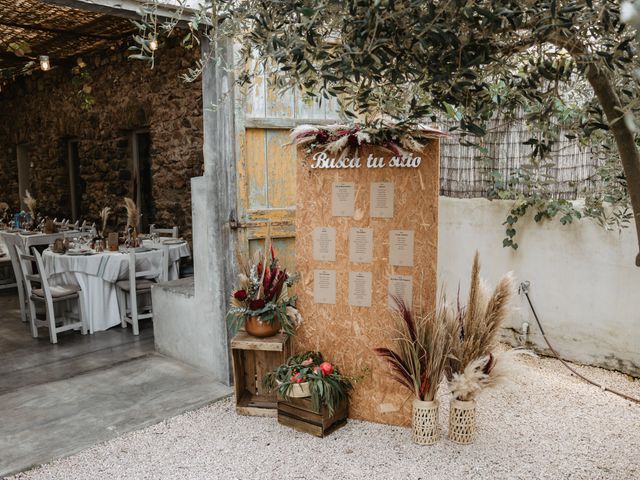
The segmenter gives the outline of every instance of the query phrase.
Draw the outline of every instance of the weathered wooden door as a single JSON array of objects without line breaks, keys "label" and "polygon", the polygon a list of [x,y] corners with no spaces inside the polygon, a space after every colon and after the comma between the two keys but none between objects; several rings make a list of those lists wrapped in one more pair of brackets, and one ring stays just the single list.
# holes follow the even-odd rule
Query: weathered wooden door
[{"label": "weathered wooden door", "polygon": [[237,180],[238,188],[238,216],[236,225],[238,230],[238,244],[242,254],[252,254],[256,249],[263,248],[268,223],[271,222],[271,235],[281,263],[291,271],[295,270],[295,254],[296,152],[293,146],[283,146],[288,143],[291,129],[298,125],[308,123],[333,123],[337,118],[335,103],[324,101],[322,105],[303,101],[297,93],[279,94],[267,87],[263,77],[239,97],[245,100],[236,104],[236,124],[238,152]]}]

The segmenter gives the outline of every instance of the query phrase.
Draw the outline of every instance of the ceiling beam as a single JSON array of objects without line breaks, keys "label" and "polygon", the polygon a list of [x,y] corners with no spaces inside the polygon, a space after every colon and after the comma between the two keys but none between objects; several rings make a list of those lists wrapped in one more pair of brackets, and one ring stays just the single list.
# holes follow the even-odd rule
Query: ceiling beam
[{"label": "ceiling beam", "polygon": [[6,26],[19,29],[52,33],[59,35],[89,38],[114,41],[119,39],[121,37],[116,37],[105,35],[81,32],[72,30],[67,30],[42,26],[43,25],[23,24],[0,20],[0,26]]}]

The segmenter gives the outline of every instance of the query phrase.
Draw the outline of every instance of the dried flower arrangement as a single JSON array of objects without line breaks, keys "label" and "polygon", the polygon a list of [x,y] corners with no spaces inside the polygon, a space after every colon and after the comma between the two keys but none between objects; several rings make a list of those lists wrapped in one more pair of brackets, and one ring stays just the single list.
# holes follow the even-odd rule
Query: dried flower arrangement
[{"label": "dried flower arrangement", "polygon": [[294,335],[296,327],[302,322],[302,317],[295,307],[296,297],[290,297],[288,290],[298,279],[298,274],[289,275],[285,269],[281,269],[269,235],[265,240],[265,251],[257,251],[252,262],[245,257],[239,256],[239,288],[233,291],[231,298],[231,307],[227,314],[227,318],[234,333],[244,326],[248,318],[257,317],[263,322],[273,325],[278,322],[287,335]]},{"label": "dried flower arrangement", "polygon": [[391,369],[392,378],[413,393],[416,399],[423,401],[433,401],[447,364],[447,357],[451,348],[452,340],[451,332],[454,319],[454,313],[445,303],[433,312],[414,315],[402,299],[394,298],[398,308],[392,312],[399,325],[396,329],[397,336],[394,340],[396,346],[395,350],[384,347],[374,348],[375,353],[387,361]]},{"label": "dried flower arrangement", "polygon": [[321,352],[309,351],[291,356],[285,363],[265,375],[262,380],[263,386],[269,390],[277,389],[280,396],[285,399],[289,399],[294,389],[302,390],[299,386],[304,385],[309,393],[305,395],[311,397],[314,409],[319,411],[322,406],[326,406],[331,416],[339,404],[348,398],[349,391],[353,389],[353,384],[362,377],[350,377],[342,374],[337,366],[325,361]]},{"label": "dried flower arrangement", "polygon": [[100,213],[101,223],[101,228],[100,235],[102,238],[106,238],[107,231],[106,233],[106,231],[108,219],[111,213],[111,208],[107,206],[102,209]]},{"label": "dried flower arrangement", "polygon": [[519,351],[495,354],[498,333],[509,311],[509,302],[513,293],[513,278],[510,272],[501,278],[491,294],[481,280],[479,255],[476,251],[473,262],[468,302],[467,307],[461,307],[458,301],[456,320],[452,334],[453,340],[447,366],[447,378],[454,399],[462,401],[472,401],[482,389],[494,386],[506,376],[509,360]]},{"label": "dried flower arrangement", "polygon": [[340,154],[340,158],[347,156],[351,153],[355,154],[360,147],[366,145],[373,145],[388,150],[392,155],[401,156],[408,156],[410,152],[418,152],[432,139],[443,136],[445,133],[431,127],[421,126],[416,129],[408,130],[399,125],[393,125],[383,122],[377,122],[370,125],[364,126],[357,123],[348,125],[338,124],[321,126],[303,125],[296,127],[291,134],[291,144],[298,146],[304,146],[310,151],[320,148],[329,153]]},{"label": "dried flower arrangement", "polygon": [[23,200],[26,207],[31,218],[31,222],[35,225],[37,218],[37,213],[36,209],[37,207],[37,203],[36,199],[32,196],[28,190],[25,191],[25,196]]},{"label": "dried flower arrangement", "polygon": [[140,216],[139,211],[135,203],[131,198],[125,197],[124,202],[127,213],[127,228],[132,228],[136,230],[138,226]]}]

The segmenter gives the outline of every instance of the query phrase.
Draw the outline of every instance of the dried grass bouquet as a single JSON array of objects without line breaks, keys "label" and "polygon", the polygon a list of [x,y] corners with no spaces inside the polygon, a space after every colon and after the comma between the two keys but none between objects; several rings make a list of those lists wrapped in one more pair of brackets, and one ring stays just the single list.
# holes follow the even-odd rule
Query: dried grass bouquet
[{"label": "dried grass bouquet", "polygon": [[448,359],[446,371],[449,387],[454,399],[462,401],[474,400],[483,389],[493,387],[505,379],[513,361],[513,356],[524,351],[514,350],[507,352],[495,353],[498,333],[510,311],[509,304],[514,291],[514,281],[510,272],[500,279],[492,293],[480,278],[480,263],[478,251],[476,252],[473,262],[468,302],[465,307],[460,307],[459,298],[452,337],[451,352]]}]

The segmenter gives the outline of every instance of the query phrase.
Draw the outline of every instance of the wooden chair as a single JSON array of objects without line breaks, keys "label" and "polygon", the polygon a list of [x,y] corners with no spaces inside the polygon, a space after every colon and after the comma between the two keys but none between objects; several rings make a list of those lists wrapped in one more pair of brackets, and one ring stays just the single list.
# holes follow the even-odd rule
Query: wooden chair
[{"label": "wooden chair", "polygon": [[0,270],[1,274],[0,279],[0,290],[3,290],[17,287],[17,281],[14,273],[11,259],[8,254],[5,256],[0,256]]},{"label": "wooden chair", "polygon": [[[151,301],[151,287],[158,282],[168,277],[168,249],[164,246],[161,250],[162,256],[160,264],[158,267],[152,266],[145,270],[137,270],[136,261],[136,252],[129,252],[129,276],[127,280],[121,280],[116,283],[118,304],[120,312],[122,328],[126,328],[129,322],[132,326],[134,335],[139,335],[139,320],[145,319],[153,317],[153,313]],[[148,303],[139,303],[140,298]]]},{"label": "wooden chair", "polygon": [[[38,326],[48,327],[51,344],[57,344],[57,334],[64,331],[80,329],[84,336],[87,330],[84,318],[80,287],[75,285],[50,286],[44,272],[44,265],[40,253],[34,249],[34,255],[25,254],[20,248],[16,247],[22,273],[24,279],[29,306],[28,314],[33,337],[38,338]],[[54,304],[71,301],[76,299],[78,306],[78,314],[77,319],[70,315],[56,318]],[[38,318],[36,304],[44,305],[45,318]],[[36,274],[33,268],[34,262],[37,268]]]},{"label": "wooden chair", "polygon": [[160,237],[166,237],[175,239],[179,239],[179,230],[177,226],[170,228],[156,228],[154,224],[150,224],[150,235],[156,234]]}]

